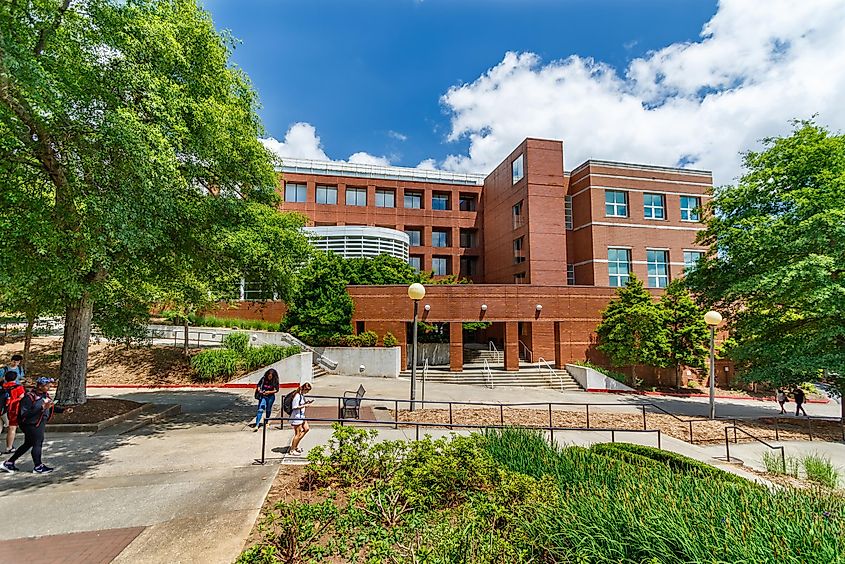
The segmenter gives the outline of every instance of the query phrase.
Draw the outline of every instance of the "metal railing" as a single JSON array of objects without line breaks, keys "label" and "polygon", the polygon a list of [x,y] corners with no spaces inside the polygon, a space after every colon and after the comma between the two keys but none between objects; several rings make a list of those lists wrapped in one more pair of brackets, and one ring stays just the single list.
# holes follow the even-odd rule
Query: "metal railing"
[{"label": "metal railing", "polygon": [[542,357],[538,359],[537,371],[538,369],[538,374],[541,374],[543,367],[547,369],[550,382],[553,386],[555,383],[555,379],[557,379],[557,383],[560,391],[564,391],[564,385],[563,380],[557,373],[554,369],[551,364]]},{"label": "metal railing", "polygon": [[529,363],[533,363],[533,352],[528,347],[522,340],[518,340],[518,345],[522,347],[523,352],[526,359]]},{"label": "metal railing", "polygon": [[734,443],[737,444],[737,439],[736,432],[740,432],[773,450],[780,450],[781,453],[782,465],[784,472],[786,471],[785,457],[785,450],[783,446],[778,446],[772,445],[765,441],[757,437],[745,430],[735,425],[730,426],[726,426],[724,430],[725,434],[725,438],[726,458],[727,462],[731,461],[729,442],[730,444],[729,435],[729,431],[734,430]]},{"label": "metal railing", "polygon": [[494,388],[492,371],[486,358],[483,361],[483,367],[482,371],[485,378],[485,385],[490,389]]},{"label": "metal railing", "polygon": [[333,371],[337,369],[338,363],[326,357],[313,348],[289,333],[282,333],[281,338],[294,346],[299,346],[302,350],[307,351],[312,353],[314,363],[324,367],[328,371]]}]

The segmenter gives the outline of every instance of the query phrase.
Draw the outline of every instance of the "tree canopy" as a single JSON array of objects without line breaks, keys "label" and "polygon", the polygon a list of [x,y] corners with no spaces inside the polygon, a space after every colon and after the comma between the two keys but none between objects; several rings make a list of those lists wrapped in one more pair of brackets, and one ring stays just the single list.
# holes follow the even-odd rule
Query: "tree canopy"
[{"label": "tree canopy", "polygon": [[724,316],[732,337],[728,354],[745,378],[787,384],[816,379],[826,370],[840,392],[845,388],[845,183],[845,138],[811,122],[796,122],[790,136],[764,139],[764,150],[744,154],[744,173],[735,186],[720,187],[708,205],[707,229],[700,234],[699,241],[712,249],[688,277],[688,284]]},{"label": "tree canopy", "polygon": [[59,302],[66,320],[57,400],[66,403],[84,403],[88,344],[92,323],[117,334],[137,320],[151,301],[167,296],[193,301],[245,274],[258,273],[283,292],[289,285],[289,267],[302,259],[305,240],[295,227],[301,220],[276,217],[276,180],[273,158],[257,139],[262,134],[255,95],[244,73],[228,63],[234,41],[215,30],[209,15],[192,0],[35,0],[31,2],[5,2],[0,9],[0,169],[5,177],[0,204],[0,272],[15,271],[32,280],[50,282],[41,286]]}]

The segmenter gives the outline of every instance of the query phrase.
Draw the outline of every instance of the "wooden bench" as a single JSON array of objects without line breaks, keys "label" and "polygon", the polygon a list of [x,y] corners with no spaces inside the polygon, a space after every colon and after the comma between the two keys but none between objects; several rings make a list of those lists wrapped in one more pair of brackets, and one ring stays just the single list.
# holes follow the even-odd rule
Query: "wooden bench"
[{"label": "wooden bench", "polygon": [[339,415],[339,419],[359,419],[361,403],[366,391],[362,384],[360,385],[357,391],[345,391],[342,401],[342,404]]}]

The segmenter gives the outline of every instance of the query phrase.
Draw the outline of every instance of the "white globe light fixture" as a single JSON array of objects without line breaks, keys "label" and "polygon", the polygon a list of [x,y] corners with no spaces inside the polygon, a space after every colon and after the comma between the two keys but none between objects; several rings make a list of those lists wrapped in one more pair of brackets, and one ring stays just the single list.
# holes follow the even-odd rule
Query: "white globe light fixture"
[{"label": "white globe light fixture", "polygon": [[424,310],[428,312],[429,310],[430,312],[431,308],[430,304],[426,304],[424,307]]},{"label": "white globe light fixture", "polygon": [[709,374],[710,418],[715,420],[715,329],[722,321],[722,316],[719,312],[711,310],[704,314],[704,320],[710,330],[710,344],[709,367]]},{"label": "white globe light fixture", "polygon": [[535,309],[538,313],[539,312],[543,309],[543,306],[540,304],[536,304]]},{"label": "white globe light fixture", "polygon": [[488,308],[487,304],[482,304],[480,308],[481,310],[486,312]]},{"label": "white globe light fixture", "polygon": [[425,296],[426,291],[423,285],[419,283],[412,283],[408,288],[408,294],[409,298],[415,301],[422,300]]}]

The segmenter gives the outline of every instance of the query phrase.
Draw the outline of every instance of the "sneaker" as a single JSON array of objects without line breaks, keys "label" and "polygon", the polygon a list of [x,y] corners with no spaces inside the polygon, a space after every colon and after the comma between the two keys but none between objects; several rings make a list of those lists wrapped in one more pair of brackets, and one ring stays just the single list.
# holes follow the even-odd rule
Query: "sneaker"
[{"label": "sneaker", "polygon": [[0,454],[7,455],[5,454],[10,454],[14,453],[15,449],[13,448],[8,448],[10,449],[3,450]]},{"label": "sneaker", "polygon": [[42,474],[53,472],[54,468],[46,466],[47,465],[41,464],[33,469],[33,473]]},{"label": "sneaker", "polygon": [[7,462],[3,462],[2,467],[4,471],[11,473],[15,472],[19,470],[15,465],[13,462],[5,461]]},{"label": "sneaker", "polygon": [[249,428],[256,428],[256,424],[254,422],[250,422],[248,425]]},{"label": "sneaker", "polygon": [[302,456],[303,452],[301,449],[297,448],[298,449],[293,449],[289,451],[289,455],[290,454],[294,456]]}]

